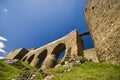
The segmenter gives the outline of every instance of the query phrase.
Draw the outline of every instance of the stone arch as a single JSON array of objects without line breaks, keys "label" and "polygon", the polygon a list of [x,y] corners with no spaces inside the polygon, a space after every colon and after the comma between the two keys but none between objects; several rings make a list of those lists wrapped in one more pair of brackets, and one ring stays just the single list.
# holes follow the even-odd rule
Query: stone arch
[{"label": "stone arch", "polygon": [[[57,64],[57,60],[62,51],[63,52],[64,50],[66,50],[66,46],[65,43],[59,43],[57,46],[56,45],[51,54],[52,57],[51,59],[51,64],[50,65],[52,65],[50,67],[54,67]],[[65,52],[66,52],[66,51]]]},{"label": "stone arch", "polygon": [[27,59],[27,55],[26,57],[21,60],[24,61]]},{"label": "stone arch", "polygon": [[[65,50],[66,50],[66,46],[65,43],[59,43],[59,44],[55,46],[51,53],[52,54],[47,55],[47,56],[44,63],[42,65],[42,69],[51,68],[52,68],[57,64],[57,60],[61,52]],[[65,52],[66,52],[67,51],[65,51]]]},{"label": "stone arch", "polygon": [[59,57],[60,53],[66,49],[66,47],[65,43],[61,43],[57,45],[53,50],[51,54],[56,56],[54,57],[57,59]]},{"label": "stone arch", "polygon": [[35,54],[34,54],[27,59],[28,64],[30,64],[34,58]]},{"label": "stone arch", "polygon": [[38,56],[37,55],[38,61],[36,65],[37,68],[40,68],[45,59],[47,55],[47,49],[43,50]]},{"label": "stone arch", "polygon": [[64,56],[60,61],[60,65],[61,63],[63,65],[65,61],[69,59],[71,55],[71,47],[67,47],[69,48],[66,48]]}]

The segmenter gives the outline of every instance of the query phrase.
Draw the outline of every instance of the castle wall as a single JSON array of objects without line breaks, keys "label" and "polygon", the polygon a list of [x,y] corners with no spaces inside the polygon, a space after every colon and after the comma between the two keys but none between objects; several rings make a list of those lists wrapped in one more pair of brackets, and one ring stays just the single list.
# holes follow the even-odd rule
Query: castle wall
[{"label": "castle wall", "polygon": [[87,22],[90,33],[94,42],[95,48],[95,50],[100,61],[103,62],[115,64],[120,64],[120,0],[88,0],[85,11],[86,22]]},{"label": "castle wall", "polygon": [[85,58],[94,62],[99,62],[98,58],[96,54],[95,48],[91,48],[93,49],[84,50],[84,58]]}]

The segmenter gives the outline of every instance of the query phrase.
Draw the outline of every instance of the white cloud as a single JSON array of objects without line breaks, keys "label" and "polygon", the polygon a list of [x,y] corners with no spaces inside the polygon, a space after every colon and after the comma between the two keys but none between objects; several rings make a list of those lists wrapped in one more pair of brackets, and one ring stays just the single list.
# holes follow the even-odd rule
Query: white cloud
[{"label": "white cloud", "polygon": [[3,10],[6,12],[9,10],[5,9]]},{"label": "white cloud", "polygon": [[0,37],[0,41],[9,41],[7,39],[1,36]]},{"label": "white cloud", "polygon": [[0,59],[3,59],[5,57],[0,56]]},{"label": "white cloud", "polygon": [[3,42],[4,41],[9,41],[7,39],[1,36],[0,37],[0,52],[3,53],[8,53],[4,50],[2,49],[6,47],[5,46]]},{"label": "white cloud", "polygon": [[0,41],[0,49],[2,48],[6,48],[5,47],[4,43]]},{"label": "white cloud", "polygon": [[7,53],[5,50],[1,49],[0,48],[0,52],[3,53]]}]

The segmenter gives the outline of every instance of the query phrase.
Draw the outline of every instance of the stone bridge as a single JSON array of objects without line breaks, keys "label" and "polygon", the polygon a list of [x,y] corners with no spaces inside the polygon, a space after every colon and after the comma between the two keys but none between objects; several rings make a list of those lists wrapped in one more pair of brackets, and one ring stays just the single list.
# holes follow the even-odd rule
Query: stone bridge
[{"label": "stone bridge", "polygon": [[[65,51],[64,57],[62,58],[61,62],[64,62],[64,59],[70,55],[77,55],[75,56],[83,55],[83,47],[82,40],[78,32],[76,31],[78,30],[75,30],[71,32],[67,35],[62,38],[61,38],[46,45],[36,49],[28,51],[28,50],[21,48],[23,49],[20,49],[13,51],[4,58],[7,59],[19,59],[23,61],[27,62],[33,67],[39,68],[42,67],[42,69],[50,68],[55,66],[57,62],[57,60],[60,54],[64,51]],[[85,34],[86,36],[86,33]]]}]

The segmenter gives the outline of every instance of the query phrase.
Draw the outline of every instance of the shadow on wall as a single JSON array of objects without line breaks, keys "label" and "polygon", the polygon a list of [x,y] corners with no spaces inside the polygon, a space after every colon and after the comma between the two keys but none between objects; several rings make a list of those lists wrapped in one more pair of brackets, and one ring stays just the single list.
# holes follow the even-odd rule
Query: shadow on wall
[{"label": "shadow on wall", "polygon": [[34,54],[27,59],[28,64],[30,64],[34,58],[35,54]]},{"label": "shadow on wall", "polygon": [[47,50],[46,49],[40,53],[37,58],[39,59],[38,63],[36,65],[37,68],[40,68],[42,64],[43,64],[45,59],[47,55]]}]

